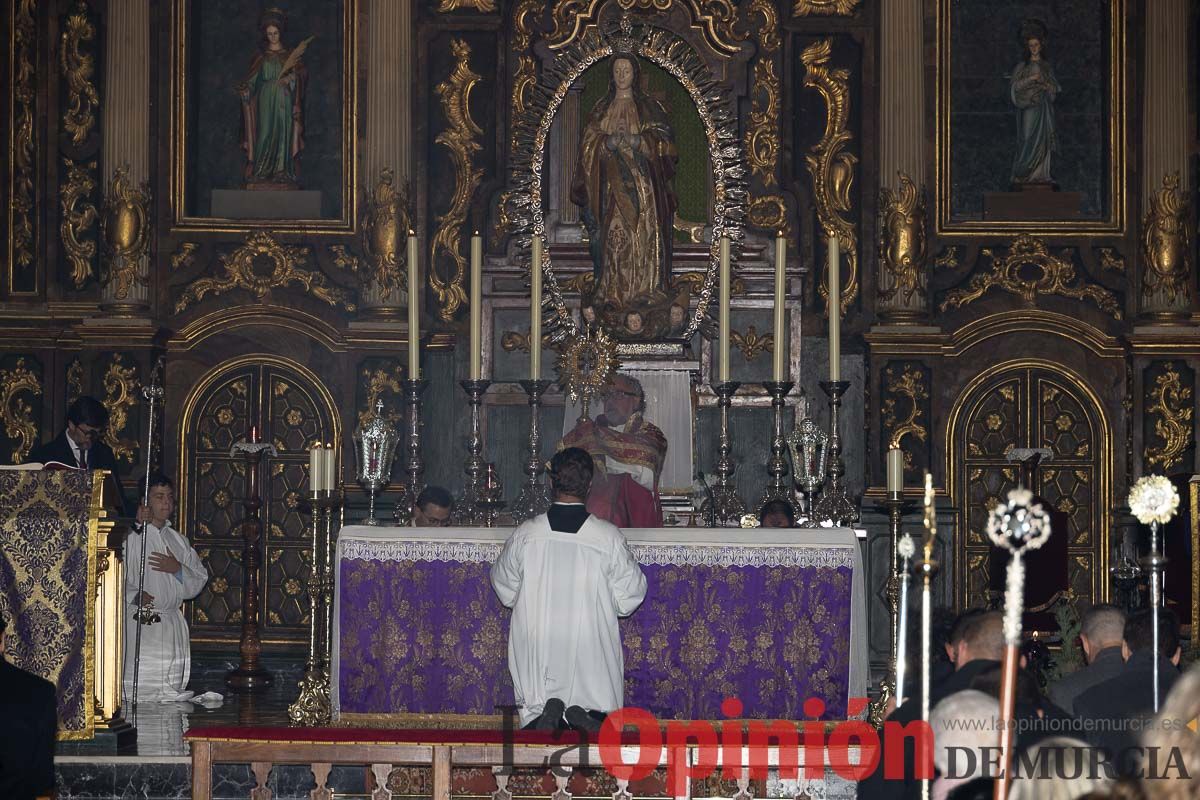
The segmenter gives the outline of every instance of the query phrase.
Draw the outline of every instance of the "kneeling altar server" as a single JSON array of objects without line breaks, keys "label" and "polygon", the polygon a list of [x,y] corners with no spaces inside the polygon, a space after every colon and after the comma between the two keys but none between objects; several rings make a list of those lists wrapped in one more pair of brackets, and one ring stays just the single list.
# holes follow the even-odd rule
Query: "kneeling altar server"
[{"label": "kneeling altar server", "polygon": [[522,726],[551,731],[567,722],[573,727],[596,732],[604,715],[623,706],[623,655],[617,617],[631,615],[645,597],[647,581],[618,527],[589,514],[585,505],[594,470],[592,457],[581,448],[567,448],[554,455],[549,470],[555,500],[548,512],[523,523],[512,533],[491,570],[491,581],[501,603],[513,609],[507,654]]}]

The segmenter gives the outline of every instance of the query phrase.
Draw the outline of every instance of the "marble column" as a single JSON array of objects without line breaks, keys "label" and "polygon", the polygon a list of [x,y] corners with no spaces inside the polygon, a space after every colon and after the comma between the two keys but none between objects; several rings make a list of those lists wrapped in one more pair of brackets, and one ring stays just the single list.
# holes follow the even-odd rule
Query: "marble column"
[{"label": "marble column", "polygon": [[144,0],[108,0],[106,25],[102,166],[106,207],[102,259],[102,283],[101,306],[106,316],[128,317],[145,315],[149,310],[150,269],[147,245],[151,238],[150,171],[150,4]]},{"label": "marble column", "polygon": [[1143,153],[1142,222],[1140,264],[1140,307],[1143,315],[1164,322],[1186,317],[1192,308],[1193,291],[1189,173],[1188,60],[1189,0],[1155,0],[1145,4],[1145,70],[1142,143]]},{"label": "marble column", "polygon": [[880,49],[880,218],[881,256],[878,267],[878,309],[882,318],[889,323],[917,322],[927,318],[929,309],[925,185],[925,126],[923,54],[923,13],[921,0],[889,0],[880,5],[882,43]]},{"label": "marble column", "polygon": [[[408,192],[404,190],[412,174],[412,104],[413,56],[416,47],[412,0],[369,0],[367,70],[366,134],[364,144],[364,192],[373,193],[386,169],[393,173],[392,186],[407,198]],[[381,318],[397,317],[407,305],[407,291],[396,282],[390,291],[371,278],[372,269],[368,267],[364,279],[361,307],[367,316]],[[399,254],[404,254],[401,240]]]}]

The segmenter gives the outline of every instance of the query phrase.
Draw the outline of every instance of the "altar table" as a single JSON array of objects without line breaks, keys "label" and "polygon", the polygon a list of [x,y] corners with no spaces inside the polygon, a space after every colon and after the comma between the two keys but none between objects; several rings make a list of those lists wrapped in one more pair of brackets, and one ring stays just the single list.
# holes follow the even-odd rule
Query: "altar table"
[{"label": "altar table", "polygon": [[[729,696],[741,700],[745,717],[804,720],[803,702],[813,696],[825,701],[824,719],[845,718],[848,697],[865,697],[867,668],[865,577],[859,546],[851,529],[626,529],[625,535],[649,582],[643,606],[619,623],[625,651],[625,704],[646,709],[660,719],[722,719],[721,702]],[[331,683],[334,718],[353,723],[412,724],[429,715],[496,715],[514,700],[507,664],[509,610],[501,606],[490,585],[488,571],[510,531],[506,529],[433,529],[350,526],[341,529],[336,546],[334,623]]]}]

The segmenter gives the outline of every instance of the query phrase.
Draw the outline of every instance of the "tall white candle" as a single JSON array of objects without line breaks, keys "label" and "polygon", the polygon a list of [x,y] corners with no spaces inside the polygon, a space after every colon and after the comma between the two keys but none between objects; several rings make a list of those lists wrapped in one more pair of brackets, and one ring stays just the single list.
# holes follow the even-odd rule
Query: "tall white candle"
[{"label": "tall white candle", "polygon": [[408,379],[416,380],[420,379],[419,332],[419,310],[420,286],[418,264],[418,247],[416,233],[410,229],[408,236],[407,247],[408,286]]},{"label": "tall white candle", "polygon": [[542,323],[541,311],[542,299],[542,275],[543,247],[541,237],[535,235],[532,240],[531,255],[531,315],[530,338],[530,378],[535,381],[540,379],[541,371],[541,357]]},{"label": "tall white candle", "polygon": [[840,259],[839,242],[836,236],[829,236],[828,242],[829,344],[829,381],[840,381]]},{"label": "tall white candle", "polygon": [[482,238],[477,230],[471,238],[470,261],[471,266],[470,283],[470,324],[469,335],[470,357],[470,380],[477,381],[481,379],[481,311],[482,259]]},{"label": "tall white candle", "polygon": [[730,344],[730,242],[728,236],[722,236],[720,242],[719,308],[718,382],[724,383],[729,381]]},{"label": "tall white candle", "polygon": [[320,443],[316,443],[310,450],[309,467],[309,477],[310,493],[320,492],[322,488],[321,484],[324,474],[321,464],[321,458],[323,451]]},{"label": "tall white candle", "polygon": [[898,448],[892,448],[888,450],[886,463],[887,469],[887,490],[889,494],[900,494],[903,490],[903,476],[904,466],[903,451]]},{"label": "tall white candle", "polygon": [[779,382],[785,380],[786,375],[785,360],[789,338],[787,334],[785,308],[786,278],[786,257],[787,243],[782,231],[777,234],[776,243],[773,351],[773,381]]},{"label": "tall white candle", "polygon": [[324,473],[323,486],[326,490],[330,491],[334,490],[337,484],[336,473],[337,475],[337,458],[338,452],[333,443],[327,443],[324,452]]}]

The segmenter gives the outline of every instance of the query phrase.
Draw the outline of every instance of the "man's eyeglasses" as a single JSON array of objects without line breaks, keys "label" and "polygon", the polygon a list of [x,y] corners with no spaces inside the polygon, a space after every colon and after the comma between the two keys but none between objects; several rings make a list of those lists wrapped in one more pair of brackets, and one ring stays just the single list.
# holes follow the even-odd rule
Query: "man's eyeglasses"
[{"label": "man's eyeglasses", "polygon": [[637,393],[619,389],[611,389],[606,393],[610,396],[618,394],[634,398],[639,398],[642,396]]},{"label": "man's eyeglasses", "polygon": [[85,425],[78,425],[74,428],[79,435],[92,439],[102,436],[104,432],[104,428],[97,428]]}]

